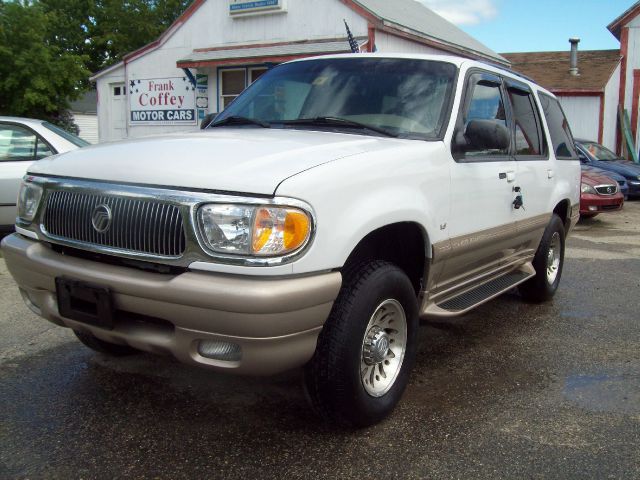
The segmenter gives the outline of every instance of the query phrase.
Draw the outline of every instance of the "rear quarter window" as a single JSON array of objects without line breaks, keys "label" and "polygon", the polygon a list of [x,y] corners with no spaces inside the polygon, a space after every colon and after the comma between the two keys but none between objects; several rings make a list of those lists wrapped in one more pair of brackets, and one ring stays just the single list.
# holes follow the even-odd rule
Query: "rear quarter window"
[{"label": "rear quarter window", "polygon": [[547,123],[555,155],[557,159],[574,160],[578,158],[575,150],[573,137],[568,123],[558,100],[546,94],[539,92],[539,96],[541,104]]}]

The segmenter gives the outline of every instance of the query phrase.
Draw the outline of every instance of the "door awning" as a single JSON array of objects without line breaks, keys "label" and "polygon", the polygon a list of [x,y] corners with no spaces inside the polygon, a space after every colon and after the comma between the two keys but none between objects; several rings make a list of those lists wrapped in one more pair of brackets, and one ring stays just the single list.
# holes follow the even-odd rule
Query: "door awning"
[{"label": "door awning", "polygon": [[[189,56],[177,61],[177,68],[192,68],[215,67],[225,65],[231,65],[273,63],[279,63],[300,58],[325,54],[347,53],[351,51],[347,37],[343,39],[334,39],[311,41],[297,41],[266,44],[236,45],[232,46],[195,49]],[[359,37],[355,39],[361,47],[367,43],[367,37]]]}]

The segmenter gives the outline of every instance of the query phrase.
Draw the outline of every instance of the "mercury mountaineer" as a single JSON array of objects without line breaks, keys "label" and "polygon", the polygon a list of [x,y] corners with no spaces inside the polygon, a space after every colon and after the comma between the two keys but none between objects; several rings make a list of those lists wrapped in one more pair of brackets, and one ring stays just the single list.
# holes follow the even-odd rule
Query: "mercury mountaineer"
[{"label": "mercury mountaineer", "polygon": [[458,316],[514,287],[529,301],[549,301],[561,279],[566,235],[579,216],[580,168],[569,127],[557,99],[545,89],[510,71],[464,58],[420,55],[350,54],[299,60],[274,67],[255,82],[202,131],[93,146],[33,163],[20,189],[16,233],[2,240],[2,252],[28,308],[51,322],[72,329],[82,343],[99,352],[118,355],[141,351],[172,355],[183,362],[229,373],[265,375],[303,366],[305,386],[313,408],[328,420],[353,426],[373,425],[391,412],[405,389],[416,358],[419,318]]}]

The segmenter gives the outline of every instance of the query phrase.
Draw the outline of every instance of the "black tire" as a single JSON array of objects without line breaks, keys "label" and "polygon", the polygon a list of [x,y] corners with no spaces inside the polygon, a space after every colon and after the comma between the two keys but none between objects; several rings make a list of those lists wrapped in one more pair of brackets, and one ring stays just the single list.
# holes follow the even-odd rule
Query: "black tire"
[{"label": "black tire", "polygon": [[93,350],[107,355],[116,356],[125,356],[140,353],[140,351],[132,347],[125,345],[116,344],[104,341],[96,337],[90,333],[78,330],[73,330],[74,333],[79,340],[86,346]]},{"label": "black tire", "polygon": [[[330,314],[319,337],[315,353],[311,361],[305,366],[305,388],[312,407],[326,421],[349,427],[365,427],[379,422],[391,412],[399,401],[408,382],[410,373],[415,362],[417,343],[418,313],[416,294],[408,277],[401,269],[391,263],[380,261],[369,261],[343,272],[343,285]],[[406,320],[406,339],[404,357],[388,390],[380,396],[373,397],[365,389],[360,370],[366,331],[373,314],[380,311],[379,306],[388,300],[402,306]],[[376,372],[375,364],[371,369]]]},{"label": "black tire", "polygon": [[[532,302],[542,302],[550,300],[554,295],[560,282],[564,262],[565,244],[565,230],[563,222],[558,215],[554,214],[546,228],[534,258],[533,265],[536,275],[519,286],[519,290],[523,298]],[[552,282],[549,280],[547,271],[549,254],[554,236],[559,243],[560,257],[556,275]]]}]

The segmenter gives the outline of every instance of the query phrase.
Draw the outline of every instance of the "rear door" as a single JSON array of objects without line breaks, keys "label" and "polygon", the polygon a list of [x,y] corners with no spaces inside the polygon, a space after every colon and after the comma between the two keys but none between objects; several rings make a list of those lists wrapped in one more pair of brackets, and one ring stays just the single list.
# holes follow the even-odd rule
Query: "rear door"
[{"label": "rear door", "polygon": [[515,142],[513,152],[516,163],[517,177],[514,187],[516,195],[521,195],[522,207],[513,209],[518,237],[517,249],[524,256],[532,256],[535,252],[545,228],[548,223],[554,206],[551,204],[556,172],[555,163],[550,158],[541,118],[541,113],[537,106],[533,92],[527,84],[505,77],[505,84],[512,120],[512,134]]}]

